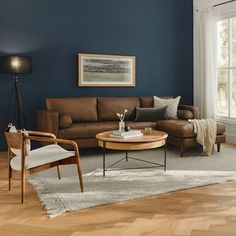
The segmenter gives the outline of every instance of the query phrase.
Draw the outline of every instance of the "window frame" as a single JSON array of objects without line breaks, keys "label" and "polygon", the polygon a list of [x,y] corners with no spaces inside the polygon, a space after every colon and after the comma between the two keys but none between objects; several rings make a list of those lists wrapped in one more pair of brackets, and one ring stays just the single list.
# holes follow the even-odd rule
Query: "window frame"
[{"label": "window frame", "polygon": [[232,66],[232,18],[236,18],[236,13],[234,14],[230,13],[232,14],[226,15],[223,16],[225,17],[221,17],[215,20],[215,38],[217,39],[218,34],[217,36],[218,31],[217,30],[217,26],[218,22],[225,20],[227,20],[228,28],[228,56],[227,61],[228,59],[228,64],[227,66],[223,66],[221,67],[217,65],[218,45],[218,41],[216,39],[215,41],[215,62],[216,82],[217,87],[216,90],[217,97],[215,107],[216,105],[216,111],[217,111],[218,93],[218,70],[221,69],[227,70],[228,76],[228,94],[227,99],[228,105],[227,112],[227,116],[222,116],[217,114],[217,112],[216,112],[216,116],[217,120],[229,122],[227,123],[236,123],[236,117],[231,117],[232,112],[232,108],[231,106],[233,98],[232,97],[232,87],[233,75],[232,70],[236,68],[236,66]]}]

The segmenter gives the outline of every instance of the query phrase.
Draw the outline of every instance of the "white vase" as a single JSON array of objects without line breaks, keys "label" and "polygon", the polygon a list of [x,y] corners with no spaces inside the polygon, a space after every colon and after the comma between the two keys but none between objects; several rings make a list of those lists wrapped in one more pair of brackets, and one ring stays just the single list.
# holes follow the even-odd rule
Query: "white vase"
[{"label": "white vase", "polygon": [[125,122],[121,121],[119,123],[119,131],[123,132],[125,129]]}]

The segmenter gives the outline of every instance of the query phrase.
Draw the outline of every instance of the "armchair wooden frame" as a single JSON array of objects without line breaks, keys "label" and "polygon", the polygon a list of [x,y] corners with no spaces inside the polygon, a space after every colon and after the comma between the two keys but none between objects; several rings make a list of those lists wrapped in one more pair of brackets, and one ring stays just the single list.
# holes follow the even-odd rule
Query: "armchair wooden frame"
[{"label": "armchair wooden frame", "polygon": [[[26,177],[33,173],[40,172],[40,171],[55,167],[57,168],[57,174],[59,179],[61,179],[60,168],[59,170],[59,165],[76,164],[80,183],[80,189],[82,193],[84,191],[82,174],[80,166],[80,161],[79,150],[76,142],[69,140],[55,138],[57,137],[54,134],[50,133],[35,131],[31,131],[27,130],[27,131],[23,133],[19,131],[16,133],[5,132],[5,136],[7,141],[8,147],[8,177],[9,191],[11,190],[11,186],[12,172],[13,170],[11,166],[11,160],[15,156],[11,149],[12,148],[21,150],[21,203],[24,203],[25,193],[25,181]],[[75,153],[75,155],[61,160],[55,161],[32,168],[28,169],[25,168],[26,160],[26,154],[25,150],[27,140],[37,141],[42,142],[57,144],[66,144],[72,146]]]}]

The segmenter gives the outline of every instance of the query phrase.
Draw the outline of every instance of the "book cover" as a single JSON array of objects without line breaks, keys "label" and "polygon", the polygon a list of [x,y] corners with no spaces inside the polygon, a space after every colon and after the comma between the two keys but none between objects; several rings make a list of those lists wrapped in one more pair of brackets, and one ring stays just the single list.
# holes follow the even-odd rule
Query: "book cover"
[{"label": "book cover", "polygon": [[110,134],[110,137],[114,138],[123,139],[130,138],[141,137],[144,135],[141,133],[137,134],[134,134],[126,136],[123,136],[114,134]]},{"label": "book cover", "polygon": [[125,132],[127,131],[122,131],[116,130],[112,132],[113,134],[121,136],[128,136],[136,134],[142,134],[141,130],[132,130]]}]

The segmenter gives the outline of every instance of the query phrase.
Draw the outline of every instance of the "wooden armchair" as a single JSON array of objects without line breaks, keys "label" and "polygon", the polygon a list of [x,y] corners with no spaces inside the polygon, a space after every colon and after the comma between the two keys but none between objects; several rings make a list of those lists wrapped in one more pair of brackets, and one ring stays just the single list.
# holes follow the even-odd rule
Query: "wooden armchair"
[{"label": "wooden armchair", "polygon": [[[41,132],[35,131],[26,131],[22,133],[20,130],[17,132],[5,132],[5,136],[7,141],[8,147],[8,166],[9,170],[8,174],[9,186],[10,191],[11,187],[12,170],[21,171],[21,202],[24,203],[25,187],[25,179],[28,175],[47,169],[54,167],[57,167],[57,172],[59,180],[61,177],[59,167],[59,165],[70,164],[76,164],[78,172],[81,192],[83,192],[83,183],[82,174],[80,166],[80,159],[78,147],[74,141],[62,139],[57,139],[55,135],[50,133]],[[35,141],[51,143],[51,144],[35,149],[26,154],[26,144],[27,140],[31,140]],[[64,149],[57,144],[61,144],[59,143],[73,146],[73,151],[69,151]]]}]

